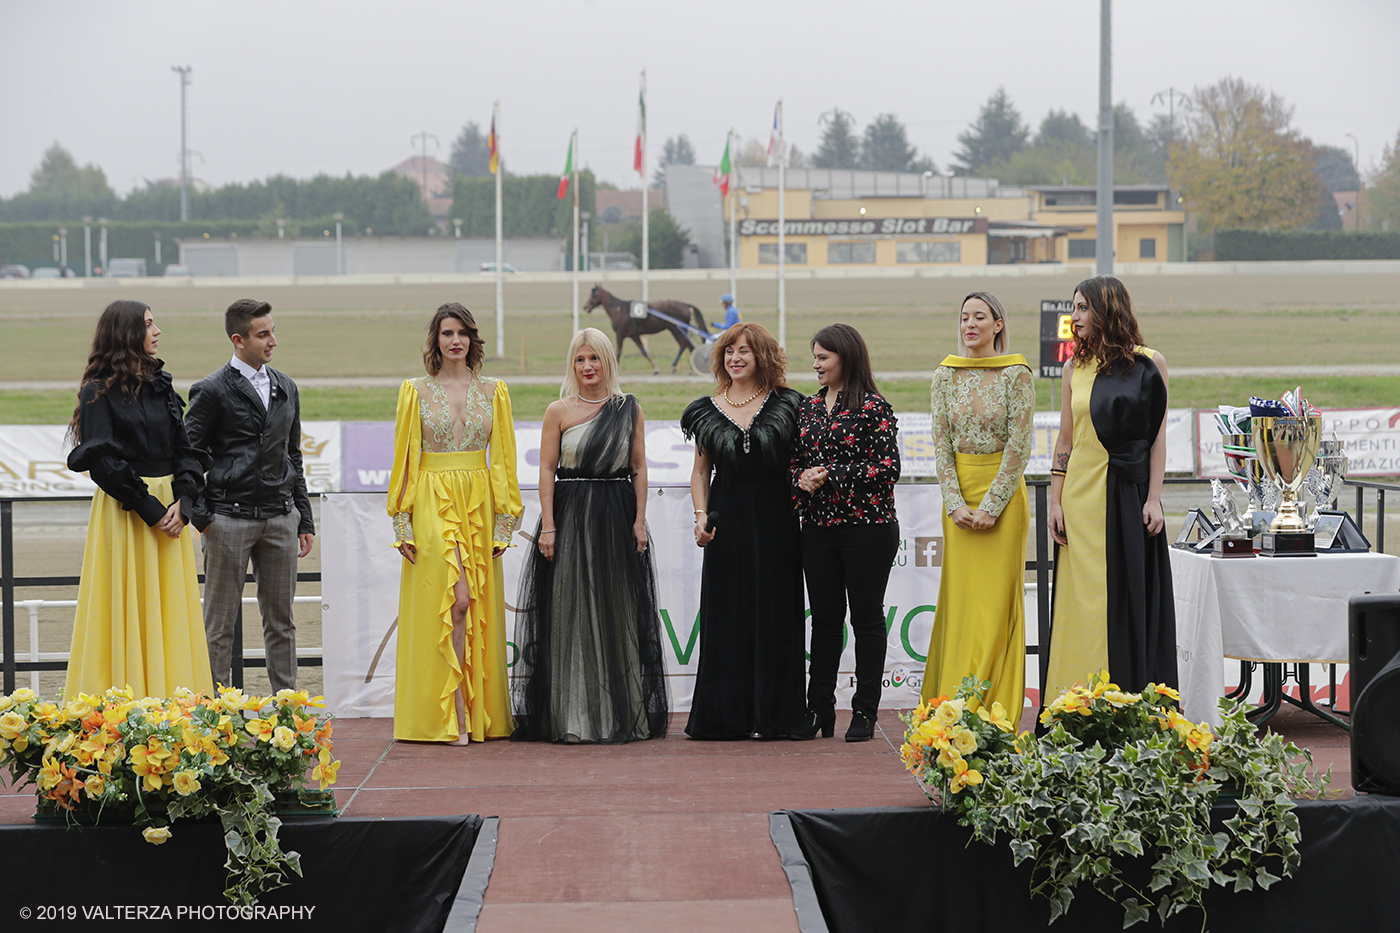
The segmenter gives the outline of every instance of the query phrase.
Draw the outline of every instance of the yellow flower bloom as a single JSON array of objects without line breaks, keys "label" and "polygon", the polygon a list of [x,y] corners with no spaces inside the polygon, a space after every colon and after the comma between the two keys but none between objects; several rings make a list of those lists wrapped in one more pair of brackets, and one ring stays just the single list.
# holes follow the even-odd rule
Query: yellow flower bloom
[{"label": "yellow flower bloom", "polygon": [[285,688],[278,691],[275,696],[281,706],[285,707],[294,705],[297,706],[305,706],[310,703],[311,698],[308,692],[303,690],[295,691]]},{"label": "yellow flower bloom", "polygon": [[1180,697],[1179,692],[1175,689],[1165,685],[1155,685],[1151,685],[1159,695],[1164,696],[1175,701],[1180,702]]},{"label": "yellow flower bloom", "polygon": [[284,751],[289,751],[296,745],[297,737],[297,733],[291,728],[284,726],[277,726],[273,732],[271,739],[271,744]]},{"label": "yellow flower bloom", "polygon": [[254,696],[249,696],[244,699],[243,709],[250,711],[261,711],[264,706],[269,702],[267,698]]},{"label": "yellow flower bloom", "polygon": [[938,721],[946,725],[951,725],[959,721],[964,709],[964,701],[960,699],[954,699],[940,704],[936,712],[936,717]]},{"label": "yellow flower bloom", "polygon": [[940,767],[956,771],[957,764],[961,764],[965,765],[957,751],[949,746],[946,746],[941,749],[937,758],[937,762]]},{"label": "yellow flower bloom", "polygon": [[90,798],[97,798],[102,796],[106,788],[106,778],[100,774],[96,774],[87,778],[84,783],[84,787],[86,792]]},{"label": "yellow flower bloom", "polygon": [[187,770],[175,772],[173,783],[175,791],[182,796],[187,796],[198,791],[202,786],[194,772]]},{"label": "yellow flower bloom", "polygon": [[968,769],[962,776],[968,785],[980,785],[983,781],[983,776],[975,769]]},{"label": "yellow flower bloom", "polygon": [[64,710],[66,716],[73,719],[81,719],[87,716],[92,710],[92,705],[81,698],[68,701]]},{"label": "yellow flower bloom", "polygon": [[48,791],[57,786],[62,777],[62,773],[59,760],[47,755],[43,759],[37,782],[40,791]]},{"label": "yellow flower bloom", "polygon": [[170,838],[172,834],[168,827],[147,827],[143,832],[143,836],[146,841],[154,845],[158,845],[162,844]]},{"label": "yellow flower bloom", "polygon": [[969,730],[963,729],[952,736],[951,741],[954,748],[962,755],[969,755],[978,749],[978,743],[975,734]]},{"label": "yellow flower bloom", "polygon": [[24,716],[12,710],[0,715],[0,736],[10,740],[18,738],[21,732],[25,731],[27,724]]},{"label": "yellow flower bloom", "polygon": [[244,726],[245,731],[256,738],[260,741],[266,742],[271,739],[274,726],[269,720],[256,718],[247,721]]},{"label": "yellow flower bloom", "polygon": [[329,754],[323,751],[321,755],[321,759],[312,771],[312,779],[319,782],[321,790],[325,790],[329,785],[336,783],[336,773],[341,763],[337,761],[329,761]]},{"label": "yellow flower bloom", "polygon": [[1103,699],[1116,708],[1122,708],[1133,705],[1139,702],[1141,698],[1140,695],[1124,693],[1117,690],[1109,690],[1104,692]]},{"label": "yellow flower bloom", "polygon": [[35,699],[37,695],[31,688],[26,687],[17,689],[10,695],[10,699],[17,703],[22,703],[31,701]]},{"label": "yellow flower bloom", "polygon": [[951,778],[949,784],[949,792],[955,794],[959,793],[968,785],[968,780],[965,773],[960,773]]},{"label": "yellow flower bloom", "polygon": [[13,706],[15,702],[9,695],[0,695],[0,713],[10,710]]},{"label": "yellow flower bloom", "polygon": [[177,699],[192,699],[196,696],[193,690],[186,686],[180,686],[175,689],[172,696]]}]

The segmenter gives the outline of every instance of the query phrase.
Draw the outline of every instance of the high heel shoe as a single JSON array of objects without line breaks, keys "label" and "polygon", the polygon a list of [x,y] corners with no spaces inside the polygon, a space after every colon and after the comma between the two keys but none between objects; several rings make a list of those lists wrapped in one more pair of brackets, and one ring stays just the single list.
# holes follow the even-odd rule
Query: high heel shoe
[{"label": "high heel shoe", "polygon": [[845,741],[850,742],[868,741],[874,736],[875,720],[868,717],[858,711],[853,711],[851,723],[845,735]]},{"label": "high heel shoe", "polygon": [[802,740],[815,739],[819,732],[822,737],[829,738],[834,735],[835,723],[835,709],[822,713],[809,709],[798,719],[789,732],[789,738],[796,740]]}]

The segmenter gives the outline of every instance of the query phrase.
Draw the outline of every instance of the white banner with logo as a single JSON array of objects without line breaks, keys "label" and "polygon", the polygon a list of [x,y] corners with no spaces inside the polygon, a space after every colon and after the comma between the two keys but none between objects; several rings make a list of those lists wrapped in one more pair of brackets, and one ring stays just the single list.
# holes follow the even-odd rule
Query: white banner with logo
[{"label": "white banner with logo", "polygon": [[[392,534],[382,495],[346,493],[321,497],[324,689],[330,709],[343,716],[391,716],[400,557],[390,546]],[[902,537],[886,593],[887,652],[882,708],[907,708],[917,703],[937,602],[942,557],[942,492],[937,485],[920,484],[895,487]],[[703,551],[695,546],[691,532],[693,519],[688,487],[651,487],[647,510],[658,580],[663,646],[673,711],[689,710],[699,647],[697,617]],[[525,490],[525,525],[504,560],[508,662],[514,667],[514,605],[521,568],[540,514],[536,492]],[[848,628],[838,683],[838,702],[847,706],[854,689],[854,656]],[[1026,598],[1028,637],[1033,643],[1036,631],[1034,595]],[[1029,688],[1037,688],[1038,668],[1033,662],[1027,671]]]},{"label": "white banner with logo", "polygon": [[[1343,442],[1348,462],[1347,476],[1357,477],[1394,475],[1400,472],[1400,408],[1366,408],[1362,409],[1326,409],[1322,411],[1322,437],[1326,440],[1336,439]],[[1196,411],[1198,460],[1200,476],[1226,478],[1227,472],[1214,411],[1200,410]]]},{"label": "white banner with logo", "polygon": [[[0,425],[0,497],[91,496],[97,488],[86,473],[77,473],[67,469],[67,455],[73,446],[65,441],[67,427],[63,425]],[[342,485],[341,450],[341,421],[303,421],[300,443],[309,492],[339,491]]]}]

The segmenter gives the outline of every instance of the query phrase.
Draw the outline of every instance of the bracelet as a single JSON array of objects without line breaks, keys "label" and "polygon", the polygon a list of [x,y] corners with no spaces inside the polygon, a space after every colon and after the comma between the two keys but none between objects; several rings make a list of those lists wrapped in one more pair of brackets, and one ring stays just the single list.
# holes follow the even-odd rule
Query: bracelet
[{"label": "bracelet", "polygon": [[1049,471],[1050,475],[1063,477],[1067,476],[1067,471],[1062,469],[1055,469],[1053,468]]},{"label": "bracelet", "polygon": [[708,514],[705,509],[694,509],[692,514]]},{"label": "bracelet", "polygon": [[552,534],[557,533],[555,529],[543,529],[538,533],[542,535],[545,534]]}]

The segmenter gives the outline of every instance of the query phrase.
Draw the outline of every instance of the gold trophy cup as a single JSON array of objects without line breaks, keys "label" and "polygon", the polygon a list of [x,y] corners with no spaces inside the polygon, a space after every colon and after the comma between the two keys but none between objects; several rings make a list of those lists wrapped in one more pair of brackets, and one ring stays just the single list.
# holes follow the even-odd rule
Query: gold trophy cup
[{"label": "gold trophy cup", "polygon": [[1256,417],[1252,419],[1254,446],[1259,464],[1279,489],[1280,499],[1277,513],[1268,530],[1261,535],[1261,554],[1268,556],[1306,556],[1315,554],[1313,536],[1298,512],[1298,493],[1315,461],[1321,439],[1321,416],[1291,417]]}]

